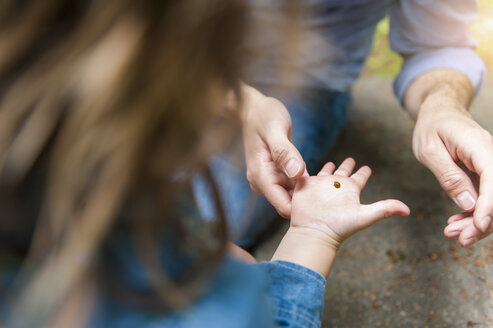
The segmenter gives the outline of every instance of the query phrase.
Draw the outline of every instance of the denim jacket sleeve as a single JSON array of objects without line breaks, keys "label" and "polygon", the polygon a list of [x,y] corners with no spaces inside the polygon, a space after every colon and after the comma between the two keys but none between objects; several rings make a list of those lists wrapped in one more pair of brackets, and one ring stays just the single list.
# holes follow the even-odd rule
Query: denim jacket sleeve
[{"label": "denim jacket sleeve", "polygon": [[320,274],[302,266],[293,263],[281,261],[275,261],[271,262],[264,262],[257,264],[266,273],[268,280],[267,293],[273,307],[274,315],[274,319],[278,326],[283,327],[308,327],[313,328],[321,326],[321,318],[324,302],[324,293],[326,281]]},{"label": "denim jacket sleeve", "polygon": [[[102,293],[97,298],[94,310],[86,327],[91,328],[113,327],[118,328],[144,327],[175,328],[224,327],[247,328],[254,327],[263,328],[286,327],[320,327],[324,298],[325,279],[319,274],[304,267],[292,263],[278,261],[247,264],[228,256],[217,268],[203,294],[183,309],[174,311],[152,311],[132,305]],[[130,271],[127,282],[141,290],[146,283],[139,274]],[[127,265],[139,265],[134,261],[127,261]]]},{"label": "denim jacket sleeve", "polygon": [[486,69],[482,60],[474,51],[476,43],[469,32],[469,26],[477,17],[477,1],[471,0],[454,0],[438,1],[416,0],[402,0],[393,2],[390,13],[391,24],[390,35],[391,48],[403,56],[404,62],[400,73],[394,83],[394,91],[401,102],[409,84],[422,73],[437,68],[449,68],[457,70],[468,76],[477,93],[485,79]]}]

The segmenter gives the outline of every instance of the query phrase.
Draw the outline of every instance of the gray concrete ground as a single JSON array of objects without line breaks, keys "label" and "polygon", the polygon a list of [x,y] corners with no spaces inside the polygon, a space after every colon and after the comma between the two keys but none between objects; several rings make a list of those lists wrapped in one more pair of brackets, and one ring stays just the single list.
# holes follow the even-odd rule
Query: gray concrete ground
[{"label": "gray concrete ground", "polygon": [[[412,123],[392,95],[390,78],[364,78],[354,87],[354,101],[344,134],[328,159],[339,163],[347,156],[354,157],[358,165],[368,164],[373,170],[373,175],[362,195],[363,202],[367,203],[386,198],[397,198],[408,204],[412,212],[410,217],[393,217],[377,224],[355,235],[345,242],[340,250],[326,288],[326,302],[323,320],[323,327],[493,327],[493,294],[489,293],[488,282],[493,290],[493,236],[468,249],[462,249],[457,242],[446,239],[443,235],[443,229],[449,216],[459,210],[444,194],[432,174],[414,159],[411,149]],[[490,79],[475,103],[473,114],[488,130],[493,131],[493,79]],[[255,254],[259,260],[269,259],[287,227],[287,222],[281,230],[264,243]]]}]

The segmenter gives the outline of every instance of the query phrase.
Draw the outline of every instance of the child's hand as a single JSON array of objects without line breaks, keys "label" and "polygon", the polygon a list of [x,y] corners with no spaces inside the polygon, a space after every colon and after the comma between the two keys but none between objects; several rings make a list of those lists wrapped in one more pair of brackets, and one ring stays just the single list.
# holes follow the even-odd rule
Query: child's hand
[{"label": "child's hand", "polygon": [[292,200],[291,228],[314,230],[314,233],[324,236],[333,247],[338,248],[343,241],[356,232],[380,220],[396,214],[401,215],[409,215],[410,211],[408,207],[400,201],[392,199],[383,200],[369,205],[360,205],[360,194],[371,174],[371,169],[367,166],[363,166],[355,173],[351,175],[356,163],[352,158],[348,158],[335,171],[335,165],[329,161],[316,176],[308,176],[300,178],[297,183]]}]

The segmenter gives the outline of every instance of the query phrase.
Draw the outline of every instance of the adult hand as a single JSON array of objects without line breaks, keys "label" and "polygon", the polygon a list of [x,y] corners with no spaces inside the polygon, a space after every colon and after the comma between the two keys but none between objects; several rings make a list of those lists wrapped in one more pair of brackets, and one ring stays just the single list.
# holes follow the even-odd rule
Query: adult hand
[{"label": "adult hand", "polygon": [[467,247],[488,235],[492,232],[491,219],[493,212],[493,139],[491,134],[474,121],[466,108],[468,104],[464,97],[457,97],[452,88],[445,87],[437,88],[427,96],[420,106],[413,137],[413,150],[416,157],[422,164],[431,170],[444,190],[459,207],[468,213],[460,213],[450,217],[444,233],[449,238],[457,238],[462,246]]},{"label": "adult hand", "polygon": [[291,198],[295,180],[302,176],[305,172],[305,164],[299,152],[290,140],[292,125],[289,113],[283,104],[277,99],[265,96],[251,87],[244,86],[244,102],[241,117],[247,169],[247,178],[252,189],[256,192],[265,196],[281,216],[287,218],[291,216]]},{"label": "adult hand", "polygon": [[432,109],[423,108],[417,122],[413,138],[413,150],[418,160],[431,170],[444,190],[460,208],[470,213],[451,216],[449,220],[449,225],[445,230],[445,235],[450,238],[458,238],[460,244],[465,247],[469,246],[491,233],[491,217],[493,213],[493,139],[490,133],[479,126],[465,110],[452,110],[436,108]]}]

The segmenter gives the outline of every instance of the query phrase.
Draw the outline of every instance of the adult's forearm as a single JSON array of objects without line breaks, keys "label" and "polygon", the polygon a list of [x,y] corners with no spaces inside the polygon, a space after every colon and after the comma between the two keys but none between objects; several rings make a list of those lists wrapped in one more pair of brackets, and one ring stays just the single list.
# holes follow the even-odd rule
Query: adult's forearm
[{"label": "adult's forearm", "polygon": [[461,72],[451,69],[435,69],[424,73],[417,78],[410,84],[405,93],[403,102],[406,109],[412,118],[416,120],[422,108],[446,108],[452,110],[467,110],[469,107],[474,95],[474,89],[468,77]]}]

